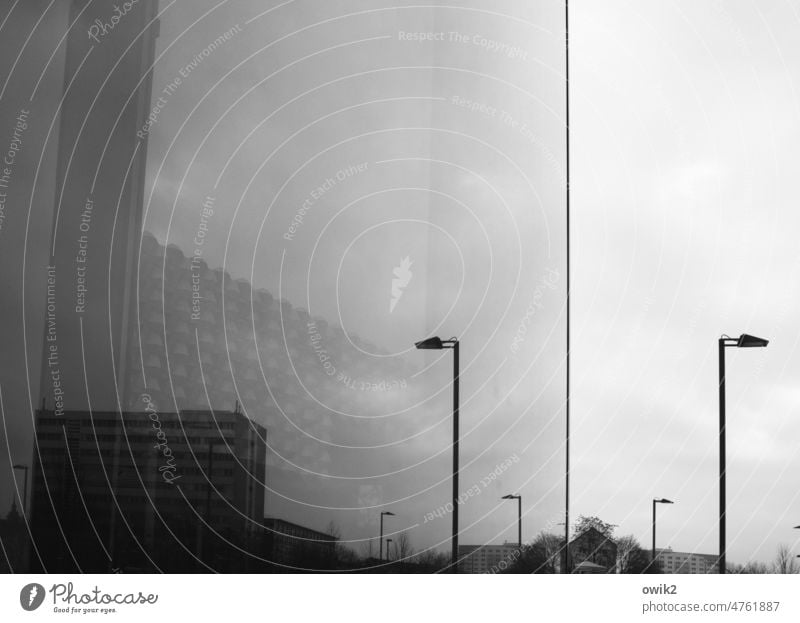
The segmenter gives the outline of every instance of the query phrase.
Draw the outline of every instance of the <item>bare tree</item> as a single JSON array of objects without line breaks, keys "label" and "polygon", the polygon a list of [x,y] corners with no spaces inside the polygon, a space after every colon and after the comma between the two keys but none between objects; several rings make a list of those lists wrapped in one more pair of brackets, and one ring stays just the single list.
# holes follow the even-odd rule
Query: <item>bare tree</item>
[{"label": "bare tree", "polygon": [[764,563],[751,561],[743,565],[739,565],[732,563],[728,565],[728,573],[737,574],[766,574],[770,573],[770,568]]},{"label": "bare tree", "polygon": [[618,572],[622,574],[655,573],[661,573],[661,567],[658,561],[651,561],[651,553],[645,552],[636,538],[632,535],[627,535],[616,539],[617,549],[617,562]]},{"label": "bare tree", "polygon": [[777,553],[772,565],[772,572],[778,574],[794,574],[798,573],[797,565],[793,554],[788,546],[784,544],[780,544],[778,547]]},{"label": "bare tree", "polygon": [[344,548],[340,543],[341,535],[341,531],[337,524],[332,519],[328,525],[326,531],[327,534],[335,539],[333,550],[333,565],[335,565],[337,561],[341,559],[344,553]]},{"label": "bare tree", "polygon": [[563,548],[561,537],[557,535],[543,531],[537,535],[533,543],[539,546],[543,552],[546,559],[546,564],[555,570],[558,565],[560,559],[560,555]]},{"label": "bare tree", "polygon": [[370,539],[363,542],[361,546],[361,554],[364,559],[371,559],[376,557],[376,548],[374,543],[374,539]]},{"label": "bare tree", "polygon": [[614,531],[616,526],[613,524],[608,523],[595,516],[585,516],[581,515],[578,518],[574,526],[574,534],[579,535],[591,528],[593,528],[608,538],[613,538]]},{"label": "bare tree", "polygon": [[352,548],[344,546],[339,546],[337,553],[337,564],[341,566],[355,566],[359,562],[360,558]]},{"label": "bare tree", "polygon": [[523,545],[522,549],[515,552],[511,562],[506,569],[501,570],[502,573],[521,574],[545,574],[554,573],[555,569],[548,559],[545,550],[544,546],[539,539],[531,543]]},{"label": "bare tree", "polygon": [[435,572],[446,568],[450,562],[450,556],[434,549],[427,549],[414,556],[414,562],[427,571]]},{"label": "bare tree", "polygon": [[409,558],[413,556],[414,552],[410,538],[406,532],[401,532],[393,542],[395,555],[395,560],[403,561],[407,562]]},{"label": "bare tree", "polygon": [[617,565],[619,573],[631,573],[631,563],[637,552],[641,547],[633,535],[627,535],[617,539]]},{"label": "bare tree", "polygon": [[341,538],[341,531],[336,523],[332,519],[328,525],[326,531],[327,534],[337,539],[337,540]]}]

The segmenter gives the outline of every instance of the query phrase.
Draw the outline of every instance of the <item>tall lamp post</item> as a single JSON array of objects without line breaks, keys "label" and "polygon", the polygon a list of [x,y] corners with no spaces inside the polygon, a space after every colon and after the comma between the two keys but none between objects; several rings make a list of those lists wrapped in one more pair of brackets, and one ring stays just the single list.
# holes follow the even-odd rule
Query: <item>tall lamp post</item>
[{"label": "tall lamp post", "polygon": [[[385,511],[380,513],[380,527],[379,550],[379,561],[383,561],[383,526],[384,516],[395,516],[395,514],[389,511]],[[387,546],[387,555],[388,553],[388,544]]]},{"label": "tall lamp post", "polygon": [[742,333],[738,338],[731,338],[725,335],[721,336],[718,341],[719,361],[719,489],[719,550],[718,571],[721,575],[726,573],[726,492],[725,467],[726,463],[725,384],[726,379],[725,372],[725,349],[729,347],[742,348],[765,347],[769,344],[768,340]]},{"label": "tall lamp post", "polygon": [[29,466],[22,464],[15,464],[12,469],[20,469],[24,470],[24,477],[23,500],[23,515],[27,516],[28,482],[28,476]]},{"label": "tall lamp post", "polygon": [[459,340],[455,337],[448,340],[443,340],[438,337],[432,337],[416,343],[416,348],[422,350],[430,350],[453,349],[453,369],[454,373],[453,384],[453,463],[452,496],[453,513],[452,518],[452,540],[451,573],[457,573],[458,549],[458,477],[459,455]]},{"label": "tall lamp post", "polygon": [[515,499],[518,501],[518,547],[521,551],[522,545],[522,524],[521,501],[521,495],[514,495],[510,494],[502,496],[502,499],[506,500],[510,500]]},{"label": "tall lamp post", "polygon": [[652,504],[652,551],[651,564],[655,564],[656,556],[656,504],[673,504],[674,502],[665,498],[660,499],[653,499]]}]

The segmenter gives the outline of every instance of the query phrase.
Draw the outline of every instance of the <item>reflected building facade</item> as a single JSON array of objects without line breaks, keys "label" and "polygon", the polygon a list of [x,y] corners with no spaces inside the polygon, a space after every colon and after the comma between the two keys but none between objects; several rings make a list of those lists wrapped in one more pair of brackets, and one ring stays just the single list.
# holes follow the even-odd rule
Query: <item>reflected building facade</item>
[{"label": "reflected building facade", "polygon": [[[193,414],[233,413],[262,434],[265,469],[248,470],[244,479],[262,491],[248,495],[246,516],[261,521],[266,511],[299,525],[326,525],[313,508],[359,508],[357,518],[363,528],[391,489],[390,478],[360,485],[364,474],[380,474],[430,455],[418,432],[435,428],[424,409],[412,410],[426,389],[407,387],[421,366],[433,363],[414,352],[408,366],[400,346],[394,356],[286,301],[277,284],[269,291],[207,263],[183,234],[182,248],[143,232],[143,211],[155,42],[159,34],[158,1],[141,0],[111,24],[113,8],[84,0],[71,1],[57,159],[57,183],[47,287],[39,413],[32,487],[39,493],[34,507],[46,517],[37,524],[45,532],[54,528],[45,514],[58,507],[68,513],[75,503],[96,512],[80,495],[94,464],[103,478],[91,494],[97,507],[142,506],[130,474],[150,473],[154,458],[128,464],[125,430],[143,437],[151,410],[170,415],[187,430],[194,430]],[[489,187],[459,173],[470,157],[459,138],[464,127],[476,128],[487,139],[505,128],[499,120],[484,118],[463,106],[466,72],[444,77],[428,60],[427,50],[399,42],[384,49],[401,73],[371,72],[367,89],[398,95],[397,115],[419,130],[434,126],[435,132],[412,131],[410,142],[381,141],[373,156],[395,160],[401,169],[375,168],[377,186],[401,176],[414,188],[407,216],[445,231],[448,223],[456,224],[469,249],[483,249],[484,233],[448,195],[456,196],[466,182],[490,195]],[[475,335],[484,335],[518,316],[512,308],[483,305],[484,300],[508,300],[518,307],[527,305],[512,279],[491,281],[484,253],[467,253],[463,271],[473,283],[463,293],[454,291],[453,251],[433,229],[390,231],[381,245],[413,238],[422,242],[398,256],[417,262],[418,305],[405,326],[394,316],[381,326],[352,289],[341,298],[359,310],[350,326],[383,342],[379,329],[395,337],[424,317],[426,331],[446,318],[448,326],[474,326]],[[125,514],[107,510],[74,529],[102,545],[97,560],[144,568],[153,561],[122,554],[139,546],[120,542],[126,532]],[[401,10],[394,17],[401,28],[467,29],[471,21],[459,12],[431,7],[418,16]],[[543,264],[545,244],[534,244],[526,255],[502,242],[484,249],[498,259],[497,272],[513,276],[520,265]],[[449,65],[467,51],[478,69],[494,67],[494,58],[478,47],[459,44],[435,48],[433,65]],[[499,230],[547,231],[525,209],[514,215],[493,199],[492,219]],[[489,82],[491,96],[527,111],[528,97],[495,92],[495,82]],[[353,127],[383,127],[384,111],[366,117],[359,108]],[[202,552],[203,537],[183,528],[186,554]],[[208,197],[202,209],[234,212],[221,191],[216,202]],[[508,163],[490,153],[487,178],[507,171]],[[57,560],[70,561],[69,540],[56,521],[54,535],[67,543]],[[391,272],[374,290],[387,308]],[[159,120],[159,132],[179,110],[178,96]],[[115,437],[112,446],[98,440],[95,450],[83,452],[95,434]],[[410,85],[436,97],[405,98]],[[539,167],[544,156],[537,150],[522,166]],[[443,168],[453,153],[465,156],[457,168]],[[187,504],[200,516],[205,504],[189,495]],[[181,491],[180,482],[202,487],[183,474],[169,491]],[[494,380],[484,396],[499,396],[504,389]],[[150,517],[133,534],[157,529]],[[424,62],[420,68],[406,67],[409,56]],[[528,155],[527,135],[514,139]],[[172,62],[183,62],[189,48],[179,50]],[[349,133],[352,127],[337,121],[335,131]],[[366,54],[343,61],[372,63]],[[348,88],[342,95],[360,97],[361,89]],[[460,297],[451,318],[449,296]],[[400,491],[417,485],[409,480],[394,487]],[[146,499],[149,485],[145,479],[138,486]],[[274,284],[270,274],[250,279]],[[366,175],[352,188],[363,193]],[[331,297],[325,287],[311,297]],[[154,211],[164,207],[156,192]],[[416,296],[409,287],[403,305]],[[283,28],[278,19],[265,28]],[[294,210],[291,200],[281,209]],[[314,11],[333,10],[323,4]]]},{"label": "reflected building facade", "polygon": [[336,536],[280,519],[268,517],[264,519],[264,550],[265,558],[275,564],[275,568],[281,572],[334,569],[337,563],[336,556],[336,550],[338,538]]},{"label": "reflected building facade", "polygon": [[142,198],[146,169],[147,138],[141,139],[136,134],[150,113],[152,70],[158,27],[156,0],[141,0],[112,25],[113,5],[75,0],[71,1],[64,70],[64,85],[58,132],[55,199],[46,292],[46,304],[40,392],[46,407],[56,412],[116,409],[124,401],[129,342],[132,274],[142,225]]},{"label": "reflected building facade", "polygon": [[237,411],[160,412],[149,402],[144,412],[68,412],[57,417],[51,409],[37,412],[36,466],[32,498],[33,536],[32,570],[63,573],[120,571],[129,572],[247,571],[257,555],[263,517],[266,431]]},{"label": "reflected building facade", "polygon": [[389,400],[405,391],[415,370],[399,358],[358,357],[349,341],[366,350],[378,350],[373,345],[272,295],[268,290],[253,288],[246,279],[235,279],[222,268],[212,268],[173,245],[165,246],[147,232],[143,236],[137,278],[136,357],[131,359],[129,409],[140,408],[142,395],[151,396],[153,401],[174,410],[220,408],[238,401],[244,414],[270,431],[267,462],[270,467],[267,492],[275,491],[265,513],[301,524],[326,525],[322,517],[309,518],[307,505],[294,506],[286,497],[296,498],[301,493],[326,495],[326,474],[354,469],[352,453],[338,448],[337,443],[367,443],[392,428],[390,418],[353,417],[350,413],[369,413],[377,400]]}]

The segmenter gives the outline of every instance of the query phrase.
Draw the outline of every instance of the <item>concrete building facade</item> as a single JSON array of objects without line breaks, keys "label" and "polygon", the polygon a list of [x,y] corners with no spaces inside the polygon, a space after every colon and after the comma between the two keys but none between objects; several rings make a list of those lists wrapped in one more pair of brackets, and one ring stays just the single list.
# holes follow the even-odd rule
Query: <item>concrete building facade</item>
[{"label": "concrete building facade", "polygon": [[32,570],[53,572],[172,571],[245,570],[249,557],[238,549],[258,551],[254,544],[261,537],[264,497],[266,430],[236,411],[161,412],[150,403],[143,412],[68,412],[57,417],[51,409],[37,412],[32,491],[33,548],[30,554]]},{"label": "concrete building facade", "polygon": [[513,562],[514,557],[519,548],[517,544],[505,543],[501,545],[459,545],[458,552],[459,559],[458,568],[458,573],[473,574],[500,573],[506,570]]},{"label": "concrete building facade", "polygon": [[656,550],[656,558],[661,564],[663,573],[690,574],[714,574],[718,572],[718,556],[715,555],[673,551],[671,548]]}]

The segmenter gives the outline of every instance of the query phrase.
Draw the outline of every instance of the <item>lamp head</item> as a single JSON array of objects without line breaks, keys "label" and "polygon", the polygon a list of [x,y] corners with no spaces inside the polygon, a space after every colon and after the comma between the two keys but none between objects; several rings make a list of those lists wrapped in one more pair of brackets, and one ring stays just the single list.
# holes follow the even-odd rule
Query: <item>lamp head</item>
[{"label": "lamp head", "polygon": [[394,516],[396,515],[392,512],[388,511],[380,513],[383,515],[390,516]]},{"label": "lamp head", "polygon": [[669,504],[673,504],[674,502],[665,498],[661,498],[663,499],[655,499],[654,502],[658,503]]},{"label": "lamp head", "polygon": [[765,347],[768,345],[769,341],[765,339],[757,337],[747,334],[741,334],[736,345],[736,346],[740,348],[757,347]]},{"label": "lamp head", "polygon": [[423,350],[438,350],[443,349],[443,344],[442,339],[436,336],[415,343],[415,348]]}]

